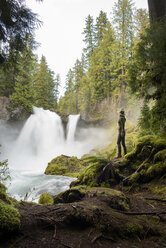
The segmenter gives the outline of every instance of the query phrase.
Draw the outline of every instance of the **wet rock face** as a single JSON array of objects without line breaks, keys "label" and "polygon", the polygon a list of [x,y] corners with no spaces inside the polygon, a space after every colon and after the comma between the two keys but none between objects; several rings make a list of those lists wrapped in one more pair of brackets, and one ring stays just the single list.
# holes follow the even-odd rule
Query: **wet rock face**
[{"label": "wet rock face", "polygon": [[9,98],[8,98],[4,96],[2,97],[0,97],[0,119],[4,120],[6,121],[10,119],[10,114],[8,110],[9,105],[10,107],[10,102]]},{"label": "wet rock face", "polygon": [[0,96],[0,120],[9,121],[23,121],[29,117],[30,113],[26,112],[21,106],[19,107],[13,107],[11,102],[9,98],[4,96]]}]

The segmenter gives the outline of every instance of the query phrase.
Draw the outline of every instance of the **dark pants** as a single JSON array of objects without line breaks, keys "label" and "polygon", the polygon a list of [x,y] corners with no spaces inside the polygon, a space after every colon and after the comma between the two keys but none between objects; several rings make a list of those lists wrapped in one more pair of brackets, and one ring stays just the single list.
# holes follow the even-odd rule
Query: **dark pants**
[{"label": "dark pants", "polygon": [[125,143],[125,131],[123,135],[121,135],[121,131],[119,131],[117,142],[118,148],[118,154],[122,155],[121,154],[121,142],[123,147],[124,152],[124,156],[127,152],[127,151]]}]

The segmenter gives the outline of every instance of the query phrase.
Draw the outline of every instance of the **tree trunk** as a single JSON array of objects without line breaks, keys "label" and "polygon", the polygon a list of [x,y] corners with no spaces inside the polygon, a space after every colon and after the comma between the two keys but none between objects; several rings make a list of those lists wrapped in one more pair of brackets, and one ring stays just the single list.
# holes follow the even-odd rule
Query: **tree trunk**
[{"label": "tree trunk", "polygon": [[166,0],[148,0],[149,10],[150,18],[153,22],[154,21],[158,20],[166,15]]}]

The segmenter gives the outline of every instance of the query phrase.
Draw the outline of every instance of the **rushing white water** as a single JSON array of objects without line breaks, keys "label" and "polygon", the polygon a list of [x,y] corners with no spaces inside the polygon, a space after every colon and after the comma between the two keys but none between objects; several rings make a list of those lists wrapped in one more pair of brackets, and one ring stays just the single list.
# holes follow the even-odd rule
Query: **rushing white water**
[{"label": "rushing white water", "polygon": [[80,115],[70,115],[69,117],[69,121],[67,127],[67,142],[72,142],[74,141],[74,137],[76,129],[77,124],[80,117]]},{"label": "rushing white water", "polygon": [[[58,155],[65,154],[65,155],[81,157],[83,154],[87,153],[97,145],[102,144],[105,140],[105,130],[91,128],[89,129],[81,129],[78,135],[79,139],[75,140],[75,134],[79,117],[79,115],[69,117],[69,121],[67,129],[67,138],[65,140],[63,126],[60,117],[54,112],[35,107],[34,112],[28,119],[21,130],[17,129],[13,129],[0,123],[0,142],[3,146],[2,153],[4,159],[8,159],[9,166],[12,178],[11,183],[8,187],[8,192],[17,199],[24,199],[37,201],[41,193],[46,192],[50,193],[54,195],[68,188],[73,178],[71,178],[60,176],[49,176],[43,174],[49,162]],[[20,134],[17,136],[17,131]]]}]

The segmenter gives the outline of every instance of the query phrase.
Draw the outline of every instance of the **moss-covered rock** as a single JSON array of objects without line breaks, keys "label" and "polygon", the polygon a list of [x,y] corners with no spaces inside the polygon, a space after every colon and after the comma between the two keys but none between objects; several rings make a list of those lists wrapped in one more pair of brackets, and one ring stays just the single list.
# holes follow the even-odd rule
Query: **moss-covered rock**
[{"label": "moss-covered rock", "polygon": [[71,186],[84,185],[86,185],[92,187],[97,187],[97,186],[101,187],[101,186],[105,187],[109,187],[114,185],[120,182],[122,179],[118,171],[114,166],[112,162],[106,159],[102,158],[95,157],[93,158],[94,157],[90,158],[91,162],[89,162],[89,166],[81,173],[77,180],[71,183]]},{"label": "moss-covered rock", "polygon": [[73,187],[66,191],[62,192],[56,196],[54,198],[54,203],[68,203],[80,201],[84,198],[88,199],[91,198],[95,197],[99,200],[104,201],[110,207],[114,209],[121,210],[128,210],[129,208],[130,202],[128,198],[121,192],[120,191],[109,188],[99,187],[101,188],[93,187],[87,187],[82,185],[80,186]]},{"label": "moss-covered rock", "polygon": [[63,155],[61,155],[52,160],[48,165],[45,171],[45,174],[50,175],[62,175],[66,176],[77,177],[81,171],[83,171],[86,165],[86,163],[82,160],[78,159],[78,158],[73,156],[71,157]]},{"label": "moss-covered rock", "polygon": [[126,155],[127,162],[129,163],[142,164],[140,163],[148,159],[149,160],[153,160],[155,154],[164,149],[166,149],[166,140],[152,135],[149,135],[139,139],[137,143],[136,148],[130,153]]},{"label": "moss-covered rock", "polygon": [[125,172],[125,174],[129,174],[125,183],[129,184],[138,183],[146,183],[151,181],[154,179],[158,179],[162,177],[166,174],[166,143],[165,139],[159,138],[155,136],[149,135],[138,140],[138,142],[134,151],[126,155],[120,166],[121,173]]},{"label": "moss-covered rock", "polygon": [[87,185],[93,187],[98,186],[111,187],[120,183],[121,181],[125,185],[148,183],[154,179],[159,179],[165,175],[166,176],[166,140],[152,135],[148,135],[138,140],[133,151],[127,154],[123,159],[117,160],[116,159],[110,160],[105,158],[95,157],[90,157],[89,160],[86,157],[89,164],[86,168],[80,175],[77,181],[72,182],[71,186],[83,185]]},{"label": "moss-covered rock", "polygon": [[15,201],[11,201],[13,200],[6,194],[6,187],[2,184],[0,182],[0,239],[12,232],[15,232],[19,230],[20,226],[20,216],[18,211],[15,207]]},{"label": "moss-covered rock", "polygon": [[53,196],[47,193],[43,193],[40,197],[39,200],[39,204],[46,205],[52,205],[54,203]]},{"label": "moss-covered rock", "polygon": [[54,198],[54,203],[68,203],[72,202],[79,201],[84,197],[87,191],[86,187],[80,186],[78,187],[74,187],[70,189],[60,193],[56,196]]}]

